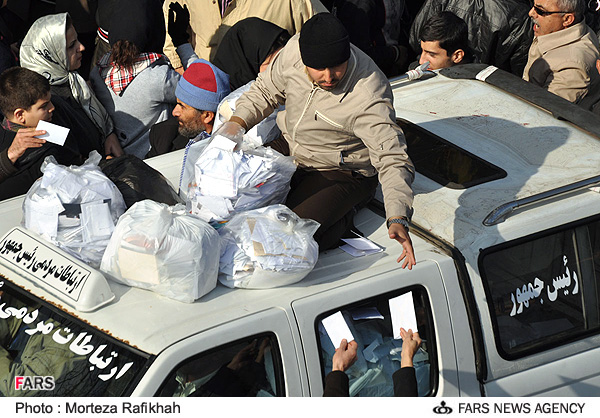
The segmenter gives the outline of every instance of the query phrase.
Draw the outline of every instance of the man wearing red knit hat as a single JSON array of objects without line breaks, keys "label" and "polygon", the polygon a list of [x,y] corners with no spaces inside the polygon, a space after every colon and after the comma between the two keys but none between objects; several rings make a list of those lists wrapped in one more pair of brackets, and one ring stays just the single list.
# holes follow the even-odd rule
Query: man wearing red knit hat
[{"label": "man wearing red knit hat", "polygon": [[183,148],[190,142],[195,142],[209,137],[212,131],[218,105],[222,99],[230,93],[229,76],[217,67],[205,60],[201,59],[190,64],[179,81],[175,91],[177,103],[172,113],[177,122],[177,137],[172,131],[171,126],[175,121],[169,120],[155,126],[151,129],[150,136],[151,150],[147,157],[159,155],[164,153]]}]

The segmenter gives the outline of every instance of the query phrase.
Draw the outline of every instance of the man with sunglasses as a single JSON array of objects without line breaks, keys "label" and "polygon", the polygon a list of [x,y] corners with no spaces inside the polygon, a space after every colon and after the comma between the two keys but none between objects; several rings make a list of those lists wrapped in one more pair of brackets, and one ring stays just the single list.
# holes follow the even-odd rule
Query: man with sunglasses
[{"label": "man with sunglasses", "polygon": [[529,51],[528,61],[524,71],[523,78],[544,88],[553,93],[589,110],[600,98],[600,76],[596,68],[596,61],[600,56],[598,40],[592,29],[587,26],[584,19],[585,6],[585,0],[535,0],[529,14],[533,22],[534,39]]}]

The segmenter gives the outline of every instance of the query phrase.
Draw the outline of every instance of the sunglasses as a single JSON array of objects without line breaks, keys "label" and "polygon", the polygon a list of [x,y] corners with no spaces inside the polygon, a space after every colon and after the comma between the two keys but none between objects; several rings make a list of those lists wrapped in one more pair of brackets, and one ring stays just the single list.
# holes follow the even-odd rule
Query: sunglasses
[{"label": "sunglasses", "polygon": [[542,9],[538,6],[537,5],[533,5],[533,9],[535,10],[536,14],[543,17],[554,14],[565,13],[572,13],[574,12],[564,11],[547,11]]}]

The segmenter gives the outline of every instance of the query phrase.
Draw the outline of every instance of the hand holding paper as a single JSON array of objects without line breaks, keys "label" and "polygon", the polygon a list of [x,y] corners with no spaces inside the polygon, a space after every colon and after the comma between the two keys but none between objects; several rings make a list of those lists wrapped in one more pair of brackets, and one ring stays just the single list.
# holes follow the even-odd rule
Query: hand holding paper
[{"label": "hand holding paper", "polygon": [[35,130],[45,130],[46,134],[37,137],[45,140],[53,143],[63,146],[65,142],[70,129],[41,120],[40,120]]},{"label": "hand holding paper", "polygon": [[345,339],[349,341],[355,340],[341,312],[338,311],[334,314],[322,320],[322,323],[328,335],[331,340],[334,347],[337,348],[342,340]]},{"label": "hand holding paper", "polygon": [[395,298],[390,299],[389,302],[394,338],[397,339],[401,338],[400,332],[400,328],[409,329],[416,333],[418,331],[413,299],[412,292],[408,292]]}]

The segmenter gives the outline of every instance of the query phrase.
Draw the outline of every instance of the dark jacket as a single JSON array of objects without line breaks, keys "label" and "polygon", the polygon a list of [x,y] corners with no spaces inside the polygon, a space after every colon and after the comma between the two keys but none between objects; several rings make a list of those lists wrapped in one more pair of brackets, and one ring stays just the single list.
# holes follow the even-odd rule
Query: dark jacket
[{"label": "dark jacket", "polygon": [[410,45],[415,51],[420,52],[420,42],[419,35],[422,27],[429,17],[443,11],[451,11],[467,23],[469,30],[469,42],[477,61],[495,66],[521,77],[528,58],[528,51],[533,39],[532,22],[528,15],[531,5],[529,0],[482,0],[478,1],[464,0],[427,0],[413,22],[410,37]]},{"label": "dark jacket", "polygon": [[80,156],[75,154],[66,147],[61,147],[51,143],[46,143],[42,147],[29,149],[13,164],[8,157],[7,151],[15,137],[16,133],[0,128],[0,201],[27,193],[32,184],[42,175],[40,168],[46,157],[51,155],[54,156],[59,163],[65,165],[80,164],[83,162]]},{"label": "dark jacket", "polygon": [[[417,383],[415,371],[414,367],[405,367],[398,370],[392,375],[394,391],[394,396],[399,397],[414,397],[418,396]],[[323,396],[326,397],[349,397],[349,380],[346,374],[340,371],[333,371],[326,376],[325,386]]]},{"label": "dark jacket", "polygon": [[155,124],[150,131],[149,137],[151,148],[145,158],[148,158],[164,154],[173,151],[185,148],[189,141],[188,139],[178,133],[178,120],[175,118],[170,118],[165,121]]},{"label": "dark jacket", "polygon": [[395,71],[394,64],[397,58],[395,49],[391,46],[387,45],[383,32],[386,16],[383,0],[322,0],[323,5],[341,21],[348,32],[350,38],[350,42],[367,54],[388,77],[395,75]]}]

